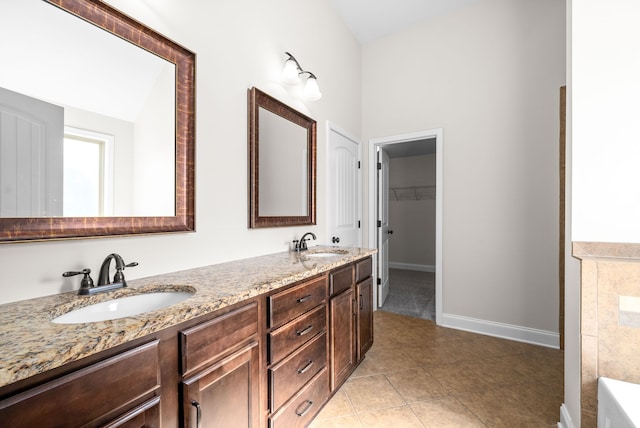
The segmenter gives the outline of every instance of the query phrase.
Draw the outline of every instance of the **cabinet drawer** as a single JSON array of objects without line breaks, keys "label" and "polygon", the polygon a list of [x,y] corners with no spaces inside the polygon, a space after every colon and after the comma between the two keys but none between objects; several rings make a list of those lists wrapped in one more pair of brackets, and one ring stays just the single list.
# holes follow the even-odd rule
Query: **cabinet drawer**
[{"label": "cabinet drawer", "polygon": [[372,272],[372,259],[370,256],[369,258],[356,262],[355,267],[355,275],[356,277],[355,282],[358,283],[371,276]]},{"label": "cabinet drawer", "polygon": [[102,425],[120,418],[124,414],[146,401],[158,396],[160,392],[159,342],[157,340],[127,351],[14,396],[0,402],[0,420],[12,427],[40,427],[45,421],[52,426],[93,426]]},{"label": "cabinet drawer", "polygon": [[289,403],[272,416],[269,420],[269,428],[290,428],[305,427],[318,412],[327,399],[329,394],[328,379],[328,371],[324,369],[314,377],[314,379],[297,394],[292,399]]},{"label": "cabinet drawer", "polygon": [[326,277],[323,276],[268,297],[269,317],[269,327],[276,327],[285,323],[299,316],[322,303],[326,300]]},{"label": "cabinet drawer", "polygon": [[327,313],[326,304],[321,306],[281,327],[269,334],[269,362],[274,363],[285,357],[297,348],[318,334],[322,332],[326,331]]},{"label": "cabinet drawer", "polygon": [[327,334],[323,333],[305,345],[296,352],[269,369],[270,407],[273,412],[281,406],[306,383],[317,373],[326,366],[326,348]]},{"label": "cabinet drawer", "polygon": [[243,344],[248,339],[258,332],[258,311],[257,302],[250,304],[223,315],[180,332],[181,348],[182,353],[181,364],[181,372],[183,376],[189,376],[195,371],[218,359],[224,354]]},{"label": "cabinet drawer", "polygon": [[348,266],[334,271],[329,275],[330,289],[330,295],[332,296],[340,293],[348,288],[352,285],[353,281],[353,269],[352,264]]}]

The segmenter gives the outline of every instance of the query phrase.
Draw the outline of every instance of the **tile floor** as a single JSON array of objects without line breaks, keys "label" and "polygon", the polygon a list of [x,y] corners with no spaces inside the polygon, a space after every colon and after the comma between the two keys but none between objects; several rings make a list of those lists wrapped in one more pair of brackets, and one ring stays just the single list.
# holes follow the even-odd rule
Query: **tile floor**
[{"label": "tile floor", "polygon": [[377,310],[374,315],[374,345],[360,365],[319,414],[309,427],[314,428],[341,427],[347,428],[402,427],[533,427],[537,428],[556,427],[563,398],[563,351],[555,350],[436,326],[432,321]]}]

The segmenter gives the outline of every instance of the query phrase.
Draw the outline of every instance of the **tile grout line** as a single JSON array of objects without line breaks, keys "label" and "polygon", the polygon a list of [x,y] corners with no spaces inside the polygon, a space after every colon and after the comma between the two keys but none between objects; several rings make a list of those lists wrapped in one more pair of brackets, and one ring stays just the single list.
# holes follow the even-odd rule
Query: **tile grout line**
[{"label": "tile grout line", "polygon": [[[414,416],[423,428],[426,428],[424,424],[420,418],[415,413],[413,409],[411,408],[410,403],[408,403],[406,398],[399,392],[397,388],[389,378],[388,378],[386,373],[385,372],[384,376],[387,381],[400,397],[401,397],[405,404],[404,404]],[[412,370],[410,369],[405,369],[407,370],[403,370],[401,371]]]}]

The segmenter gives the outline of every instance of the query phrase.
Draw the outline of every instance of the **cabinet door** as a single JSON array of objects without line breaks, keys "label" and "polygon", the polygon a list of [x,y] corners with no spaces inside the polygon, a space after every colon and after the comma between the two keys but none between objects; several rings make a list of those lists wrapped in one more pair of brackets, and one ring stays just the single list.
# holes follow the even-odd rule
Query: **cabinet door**
[{"label": "cabinet door", "polygon": [[358,338],[358,353],[357,357],[359,362],[364,357],[365,353],[370,349],[373,343],[373,312],[372,301],[373,297],[372,290],[372,279],[370,276],[368,279],[356,285],[358,310],[357,326]]},{"label": "cabinet door", "polygon": [[183,382],[183,404],[184,424],[186,428],[229,427],[240,428],[259,427],[259,350],[258,341],[252,343],[226,358],[206,369],[202,372]]},{"label": "cabinet door", "polygon": [[354,293],[353,288],[349,288],[340,294],[334,297],[330,300],[331,360],[331,390],[333,391],[343,383],[351,373],[355,367],[356,359],[355,321],[356,313],[354,308],[355,304]]}]

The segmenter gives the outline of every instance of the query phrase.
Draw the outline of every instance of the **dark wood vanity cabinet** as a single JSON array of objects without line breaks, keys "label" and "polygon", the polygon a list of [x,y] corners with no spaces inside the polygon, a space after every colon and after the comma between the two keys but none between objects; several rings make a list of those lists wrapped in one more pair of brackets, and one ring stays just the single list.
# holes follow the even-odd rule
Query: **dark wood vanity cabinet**
[{"label": "dark wood vanity cabinet", "polygon": [[267,297],[268,318],[267,323],[267,375],[268,427],[273,428],[305,427],[325,403],[329,395],[329,382],[327,366],[327,349],[328,345],[327,328],[327,274],[309,280]]},{"label": "dark wood vanity cabinet", "polygon": [[28,428],[43,426],[66,427],[78,427],[82,426],[154,428],[160,427],[160,377],[159,340],[154,340],[54,379],[0,401],[0,425],[15,428],[23,427]]},{"label": "dark wood vanity cabinet", "polygon": [[330,334],[331,390],[334,391],[342,385],[357,366],[373,343],[373,315],[372,298],[371,257],[332,271],[329,275],[330,303]]},{"label": "dark wood vanity cabinet", "polygon": [[254,297],[219,310],[182,323],[7,386],[0,388],[0,425],[14,428],[47,426],[64,427],[124,427],[129,428],[208,427],[287,428],[307,426],[337,388],[348,378],[373,342],[371,258],[369,257],[266,294]]},{"label": "dark wood vanity cabinet", "polygon": [[237,427],[258,428],[260,424],[259,392],[260,388],[260,350],[258,332],[258,306],[255,302],[180,332],[182,388],[182,411],[184,427]]},{"label": "dark wood vanity cabinet", "polygon": [[239,306],[224,309],[222,314],[212,313],[134,341],[128,350],[126,344],[75,362],[46,374],[25,380],[26,387],[12,387],[12,393],[3,396],[4,389],[0,389],[0,425],[14,428],[53,427],[104,427],[149,428],[226,426],[260,428],[261,348],[259,328],[260,306],[257,299],[252,299]]}]

